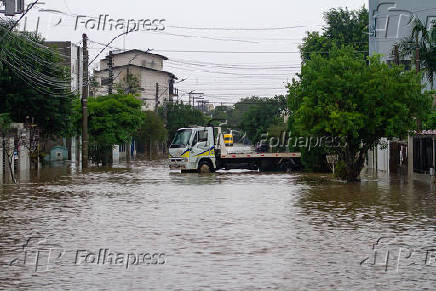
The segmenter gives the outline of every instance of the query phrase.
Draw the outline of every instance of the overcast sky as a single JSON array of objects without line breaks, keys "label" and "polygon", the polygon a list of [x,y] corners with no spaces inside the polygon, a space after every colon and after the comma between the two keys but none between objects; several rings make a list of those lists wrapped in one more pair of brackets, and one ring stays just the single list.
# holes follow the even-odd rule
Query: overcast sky
[{"label": "overcast sky", "polygon": [[[103,48],[99,43],[106,43],[122,31],[101,31],[87,29],[80,23],[75,31],[76,19],[75,15],[85,15],[97,18],[101,14],[107,14],[114,19],[165,19],[165,30],[159,32],[139,31],[120,38],[113,43],[112,47],[144,50],[151,49],[156,53],[166,55],[170,60],[164,65],[164,69],[173,73],[180,79],[187,79],[177,85],[181,94],[194,90],[205,93],[207,99],[216,102],[234,102],[243,97],[255,95],[267,97],[285,93],[284,85],[299,71],[300,58],[298,52],[298,47],[306,30],[320,30],[323,23],[322,14],[331,8],[344,7],[355,9],[368,5],[367,0],[271,0],[267,1],[255,0],[231,0],[212,1],[186,0],[182,1],[100,0],[41,0],[44,4],[33,9],[27,20],[27,30],[35,30],[36,20],[40,19],[39,32],[48,40],[80,42],[82,33],[86,33],[91,41],[90,46],[91,59]],[[65,12],[63,15],[41,11],[41,9],[51,9]],[[261,53],[234,53],[236,52],[263,52]],[[266,29],[264,30],[239,30],[241,29]],[[185,51],[208,51],[206,52],[187,52]],[[187,94],[181,98],[187,101]],[[226,28],[226,30],[214,29],[210,28]],[[271,30],[268,28],[286,28]],[[106,55],[106,50],[99,58]]]}]

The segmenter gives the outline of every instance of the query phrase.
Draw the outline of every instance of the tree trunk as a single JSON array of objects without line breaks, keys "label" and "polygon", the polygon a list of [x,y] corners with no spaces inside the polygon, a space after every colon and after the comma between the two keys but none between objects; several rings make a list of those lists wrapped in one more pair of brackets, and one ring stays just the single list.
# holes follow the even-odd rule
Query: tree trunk
[{"label": "tree trunk", "polygon": [[348,182],[355,182],[360,180],[359,177],[362,170],[364,166],[365,159],[366,147],[356,152],[350,149],[345,152],[343,157],[342,158],[345,163],[346,167],[345,172],[345,177],[340,177]]}]

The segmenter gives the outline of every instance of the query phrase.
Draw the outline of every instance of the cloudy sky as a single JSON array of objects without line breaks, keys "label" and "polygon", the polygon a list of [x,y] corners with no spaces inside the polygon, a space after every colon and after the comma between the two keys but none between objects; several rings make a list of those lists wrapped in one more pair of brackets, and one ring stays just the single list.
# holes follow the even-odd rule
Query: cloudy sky
[{"label": "cloudy sky", "polygon": [[[205,93],[206,99],[215,102],[234,102],[243,97],[255,95],[267,97],[285,93],[284,85],[299,71],[300,58],[298,52],[298,47],[306,30],[320,30],[323,23],[322,14],[330,8],[341,7],[356,9],[368,5],[367,0],[272,0],[268,1],[254,0],[231,0],[211,1],[187,0],[183,1],[99,0],[41,0],[42,5],[35,7],[22,24],[21,29],[26,22],[26,30],[35,30],[39,19],[38,31],[48,40],[80,42],[82,33],[87,33],[90,40],[90,53],[92,59],[102,49],[103,45],[122,32],[119,30],[109,30],[108,26],[104,30],[91,29],[92,20],[86,29],[84,22],[92,18],[98,19],[99,15],[109,15],[108,19],[131,19],[137,22],[144,19],[164,19],[165,30],[157,31],[147,31],[140,29],[116,40],[110,47],[115,48],[151,50],[156,53],[166,55],[170,60],[166,62],[164,69],[174,73],[182,82],[177,85],[183,100],[189,99],[185,93],[193,90]],[[109,51],[105,50],[99,58],[104,57]],[[78,20],[77,15],[87,16]]]}]

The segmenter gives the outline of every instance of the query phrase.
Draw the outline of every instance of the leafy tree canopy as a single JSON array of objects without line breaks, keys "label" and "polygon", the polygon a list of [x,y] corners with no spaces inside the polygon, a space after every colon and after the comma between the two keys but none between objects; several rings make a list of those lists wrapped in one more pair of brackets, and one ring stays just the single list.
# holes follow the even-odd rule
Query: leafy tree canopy
[{"label": "leafy tree canopy", "polygon": [[142,119],[140,127],[135,135],[135,139],[140,139],[147,142],[152,142],[156,141],[161,142],[165,141],[167,137],[167,131],[164,125],[163,121],[159,116],[159,115],[152,111],[143,112]]},{"label": "leafy tree canopy", "polygon": [[[143,113],[141,110],[141,101],[137,99],[132,95],[114,94],[105,96],[91,97],[88,100],[88,126],[90,155],[94,162],[103,162],[104,165],[109,162],[113,146],[119,144],[126,144],[139,129],[143,121]],[[76,100],[74,106],[74,115],[76,127],[81,129],[81,122],[82,114],[80,100]]]},{"label": "leafy tree canopy", "polygon": [[262,138],[262,134],[270,133],[270,136],[280,135],[277,128],[284,129],[283,118],[288,109],[285,96],[277,96],[273,98],[262,98],[254,96],[251,97],[243,98],[231,107],[229,106],[217,106],[212,113],[212,118],[227,122],[227,124],[221,127],[225,130],[230,129],[236,129],[244,132],[249,141],[256,142]]},{"label": "leafy tree canopy", "polygon": [[368,66],[366,59],[357,58],[353,48],[333,49],[328,59],[316,54],[302,68],[300,80],[294,80],[289,86],[288,102],[291,113],[291,123],[297,133],[309,135],[327,135],[344,138],[347,145],[335,148],[340,158],[346,165],[346,173],[343,178],[349,181],[357,180],[364,163],[364,156],[369,149],[378,143],[381,137],[401,137],[406,135],[409,130],[415,127],[414,117],[423,118],[431,107],[431,98],[427,95],[421,95],[421,87],[420,76],[413,72],[404,72],[403,68],[398,66],[391,67],[381,62],[378,56],[370,57]]},{"label": "leafy tree canopy", "polygon": [[245,98],[235,104],[235,111],[240,113],[236,115],[241,116],[239,124],[239,128],[245,132],[249,140],[255,143],[262,139],[262,134],[266,134],[273,125],[278,125],[283,123],[283,115],[287,109],[286,104],[286,98],[283,96],[277,96],[273,98],[265,98],[255,97]]},{"label": "leafy tree canopy", "polygon": [[195,125],[205,125],[206,119],[202,112],[188,105],[180,103],[168,103],[161,107],[160,106],[158,112],[162,119],[166,121],[166,127],[168,132],[169,142],[170,142],[179,128],[187,127]]},{"label": "leafy tree canopy", "polygon": [[324,13],[324,19],[326,23],[322,30],[322,33],[316,32],[306,32],[307,36],[303,39],[303,43],[300,47],[301,57],[303,61],[309,60],[312,53],[320,53],[326,57],[331,49],[335,47],[350,46],[354,48],[355,50],[367,55],[369,51],[369,40],[367,32],[368,32],[369,18],[368,10],[363,7],[361,9],[352,11],[346,9],[338,8],[332,9]]}]

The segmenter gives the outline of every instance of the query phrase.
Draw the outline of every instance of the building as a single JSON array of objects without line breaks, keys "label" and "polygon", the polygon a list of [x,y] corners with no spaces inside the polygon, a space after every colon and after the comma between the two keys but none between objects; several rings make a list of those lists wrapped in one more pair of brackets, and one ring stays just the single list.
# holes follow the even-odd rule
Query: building
[{"label": "building", "polygon": [[[392,52],[395,45],[402,39],[411,35],[415,19],[420,19],[427,28],[431,29],[434,21],[436,20],[436,0],[418,0],[414,1],[406,0],[369,0],[369,43],[370,55],[378,54],[382,54],[382,60],[389,63],[394,61],[394,57]],[[368,154],[367,166],[374,169],[389,172],[397,172],[403,168],[407,168],[409,176],[415,176],[415,173],[429,174],[431,168],[435,168],[435,139],[436,135],[433,130],[424,134],[420,134],[413,137],[409,137],[407,141],[393,141],[383,140],[387,143],[386,147],[379,146]],[[410,60],[404,60],[405,66],[411,68]],[[425,78],[423,82],[429,90],[430,85]]]},{"label": "building", "polygon": [[[49,47],[56,49],[62,59],[61,64],[67,68],[70,73],[71,86],[70,90],[80,97],[82,96],[83,76],[83,48],[69,41],[48,41],[44,43]],[[42,143],[43,150],[48,153],[50,153],[54,147],[64,146],[68,151],[68,160],[76,161],[80,161],[80,149],[81,141],[80,137],[75,137],[73,138],[67,137],[65,138],[60,138],[52,140],[44,141]]]},{"label": "building", "polygon": [[[142,108],[144,111],[149,110],[155,110],[166,102],[172,101],[174,97],[178,95],[177,91],[174,87],[174,83],[177,79],[175,75],[169,72],[163,70],[164,61],[168,59],[164,56],[135,49],[126,51],[117,51],[113,52],[113,61],[112,65],[113,75],[113,93],[118,85],[124,89],[128,86],[126,81],[128,76],[133,76],[138,80],[139,90],[139,97],[143,102]],[[97,95],[104,95],[108,93],[109,75],[109,55],[106,58],[100,61],[100,70],[94,71],[94,77],[98,87],[95,93]]]},{"label": "building", "polygon": [[83,84],[83,68],[82,64],[83,60],[83,48],[69,41],[49,41],[45,43],[46,45],[57,50],[62,58],[62,65],[68,68],[70,72],[71,82],[71,91],[77,93],[80,97],[82,93],[81,89]]}]

